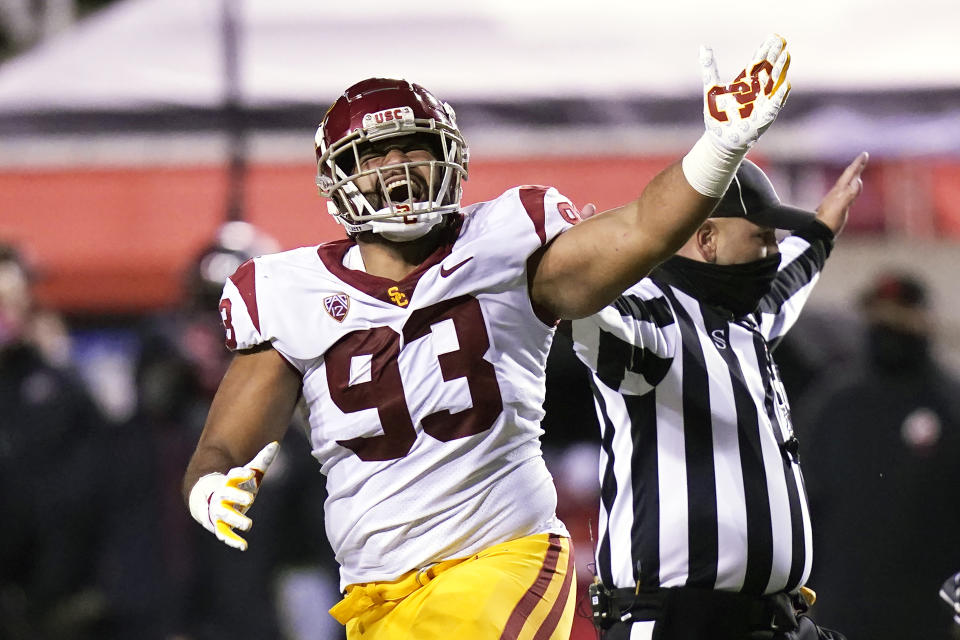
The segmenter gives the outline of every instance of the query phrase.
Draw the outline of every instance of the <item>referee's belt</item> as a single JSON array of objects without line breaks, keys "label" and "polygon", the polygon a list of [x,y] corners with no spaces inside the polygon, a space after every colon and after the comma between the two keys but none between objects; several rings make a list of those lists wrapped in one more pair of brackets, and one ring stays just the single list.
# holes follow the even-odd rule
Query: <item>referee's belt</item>
[{"label": "referee's belt", "polygon": [[677,619],[692,618],[706,618],[731,629],[757,630],[797,628],[797,614],[807,611],[816,595],[808,588],[796,594],[781,593],[759,596],[733,592],[685,587],[677,588],[662,588],[650,590],[625,588],[607,589],[598,584],[591,587],[591,600],[594,622],[603,629],[617,623],[656,620],[666,617]]}]

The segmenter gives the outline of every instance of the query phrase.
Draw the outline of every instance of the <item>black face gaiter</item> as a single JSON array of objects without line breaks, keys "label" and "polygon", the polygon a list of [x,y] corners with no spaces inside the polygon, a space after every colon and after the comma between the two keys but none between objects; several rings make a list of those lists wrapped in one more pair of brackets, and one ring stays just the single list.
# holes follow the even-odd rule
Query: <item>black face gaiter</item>
[{"label": "black face gaiter", "polygon": [[760,301],[770,290],[771,285],[777,274],[782,255],[777,253],[768,257],[746,263],[730,265],[719,265],[697,261],[675,255],[660,266],[681,289],[685,289],[701,301],[712,306],[718,306],[728,310],[736,317],[741,317],[755,311]]},{"label": "black face gaiter", "polygon": [[901,330],[881,324],[871,324],[867,330],[867,345],[870,356],[875,364],[882,369],[894,372],[914,371],[921,368],[929,359],[929,337],[925,335]]}]

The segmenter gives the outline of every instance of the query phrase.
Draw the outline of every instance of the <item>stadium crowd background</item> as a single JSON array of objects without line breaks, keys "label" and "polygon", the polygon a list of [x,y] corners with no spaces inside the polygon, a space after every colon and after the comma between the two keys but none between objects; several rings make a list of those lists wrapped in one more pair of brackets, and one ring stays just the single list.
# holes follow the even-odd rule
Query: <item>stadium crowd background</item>
[{"label": "stadium crowd background", "polygon": [[[0,253],[0,285],[5,262],[22,261],[33,301],[24,332],[40,359],[12,358],[0,325],[0,503],[4,520],[0,572],[0,638],[205,638],[233,629],[241,637],[336,638],[340,632],[324,611],[336,596],[335,568],[322,529],[323,481],[299,429],[291,429],[280,461],[265,484],[250,550],[242,556],[220,546],[192,522],[179,500],[179,480],[226,360],[215,313],[219,284],[245,256],[341,237],[314,188],[310,139],[325,107],[341,88],[367,75],[403,76],[427,85],[454,105],[473,154],[465,202],[489,198],[516,184],[551,184],[578,203],[595,202],[600,209],[632,198],[634,186],[652,176],[695,140],[701,125],[696,45],[708,41],[736,61],[768,30],[781,30],[792,40],[794,92],[778,123],[750,156],[767,170],[785,202],[811,207],[856,151],[871,152],[863,193],[805,314],[778,354],[799,426],[859,366],[867,347],[870,302],[880,298],[932,316],[933,356],[944,365],[943,384],[960,365],[960,70],[948,58],[950,9],[930,1],[879,13],[854,0],[742,19],[757,7],[735,1],[707,13],[695,3],[643,9],[606,0],[586,10],[574,2],[443,6],[427,18],[377,0],[362,11],[296,0],[60,2],[0,2],[0,133],[0,244],[16,248],[18,255]],[[561,516],[574,535],[580,580],[590,580],[590,532],[596,521],[597,428],[584,373],[559,335],[549,366],[544,448],[561,492]],[[956,505],[939,505],[923,491],[957,484],[929,465],[924,483],[904,485],[904,501],[932,505],[920,520],[885,514],[906,538],[957,523]],[[960,413],[947,408],[890,426],[913,453],[956,445]],[[871,469],[857,458],[859,442],[870,440],[870,424],[849,425],[850,450],[830,451],[836,466]],[[899,538],[847,531],[881,540],[873,552],[912,555]],[[944,578],[960,568],[956,550],[937,549]],[[23,305],[23,299],[0,286],[0,304]],[[579,619],[574,637],[593,637],[589,622]],[[861,66],[841,62],[863,47]],[[918,282],[923,300],[901,291]],[[830,494],[821,476],[807,481]]]}]

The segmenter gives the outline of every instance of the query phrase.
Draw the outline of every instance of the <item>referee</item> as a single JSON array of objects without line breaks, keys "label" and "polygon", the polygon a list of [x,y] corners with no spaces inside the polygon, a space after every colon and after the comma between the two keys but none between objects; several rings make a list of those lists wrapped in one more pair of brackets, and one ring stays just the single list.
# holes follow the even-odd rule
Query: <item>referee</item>
[{"label": "referee", "polygon": [[[811,568],[811,524],[787,399],[769,350],[796,320],[862,187],[860,176],[868,158],[863,152],[846,169],[814,214],[782,205],[766,175],[755,165],[745,160],[715,211],[678,253],[596,315],[571,323],[575,351],[593,372],[591,383],[601,426],[601,506],[596,561],[599,582],[591,589],[595,620],[608,640],[656,638],[662,640],[705,638],[731,640],[843,638],[803,616],[814,595],[803,587]],[[794,230],[778,246],[776,229]]]}]

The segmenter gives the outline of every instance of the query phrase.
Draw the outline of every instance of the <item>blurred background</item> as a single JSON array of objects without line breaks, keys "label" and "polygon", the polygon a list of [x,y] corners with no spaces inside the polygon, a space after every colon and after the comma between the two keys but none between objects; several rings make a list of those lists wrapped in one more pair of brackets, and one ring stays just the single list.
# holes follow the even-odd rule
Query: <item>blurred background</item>
[{"label": "blurred background", "polygon": [[[420,83],[453,104],[472,153],[464,202],[488,199],[517,184],[552,184],[578,204],[595,203],[602,210],[633,199],[654,174],[687,151],[702,131],[698,45],[714,46],[722,78],[733,77],[768,33],[778,31],[790,41],[792,95],[783,113],[749,156],[766,169],[783,200],[813,209],[847,163],[862,149],[871,153],[862,194],[804,316],[777,356],[794,405],[819,536],[813,586],[837,584],[822,622],[843,630],[867,623],[848,595],[888,613],[877,631],[863,627],[863,638],[897,637],[897,621],[931,620],[937,628],[911,637],[948,637],[949,615],[935,600],[940,579],[959,569],[956,502],[931,498],[958,484],[960,309],[960,73],[954,49],[960,8],[947,0],[883,3],[849,0],[757,4],[736,0],[706,7],[692,0],[663,3],[488,0],[421,5],[369,0],[361,4],[289,0],[0,0],[0,464],[0,638],[204,638],[230,631],[249,638],[338,638],[324,610],[336,599],[336,578],[322,526],[323,482],[300,427],[292,429],[265,487],[248,552],[240,559],[193,524],[179,498],[179,480],[226,362],[215,306],[223,280],[247,257],[342,237],[314,186],[313,134],[326,109],[346,87],[367,76],[402,77]],[[582,371],[559,336],[550,363],[544,448],[561,490],[562,516],[574,532],[581,581],[590,580],[590,530],[596,528],[596,422]],[[579,618],[573,637],[593,637],[588,621]],[[863,563],[838,569],[859,548]],[[864,507],[855,517],[844,511],[850,500]]]}]

